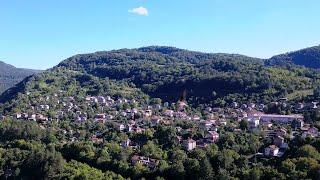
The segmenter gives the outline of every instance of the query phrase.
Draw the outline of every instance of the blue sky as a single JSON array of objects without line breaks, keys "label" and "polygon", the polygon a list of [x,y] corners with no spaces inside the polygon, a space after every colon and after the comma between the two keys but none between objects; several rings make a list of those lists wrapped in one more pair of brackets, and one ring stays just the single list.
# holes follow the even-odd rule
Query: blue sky
[{"label": "blue sky", "polygon": [[54,66],[62,60],[75,54],[123,48],[133,48],[152,45],[163,45],[207,52],[215,52],[236,53],[265,58],[281,53],[320,44],[320,0],[314,0],[172,0],[62,0],[30,0],[26,1],[20,0],[0,0],[0,60],[20,67],[44,69]]}]

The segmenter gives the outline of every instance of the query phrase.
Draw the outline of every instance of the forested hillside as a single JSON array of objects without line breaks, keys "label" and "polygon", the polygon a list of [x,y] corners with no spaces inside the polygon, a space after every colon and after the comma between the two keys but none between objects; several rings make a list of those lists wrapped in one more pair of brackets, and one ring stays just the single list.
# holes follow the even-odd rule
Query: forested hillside
[{"label": "forested hillside", "polygon": [[222,105],[235,100],[249,100],[259,102],[270,101],[287,95],[299,90],[313,89],[319,82],[319,75],[312,70],[304,68],[292,66],[285,67],[271,66],[265,66],[263,60],[235,54],[212,54],[189,51],[170,47],[147,47],[138,49],[127,49],[105,52],[98,52],[90,54],[76,55],[62,62],[57,66],[87,73],[102,78],[107,77],[111,79],[122,80],[133,83],[140,88],[146,93],[153,97],[159,97],[168,101],[177,101],[186,89],[188,101],[197,104],[209,103]]},{"label": "forested hillside", "polygon": [[[80,72],[101,79],[120,80],[141,89],[145,93],[153,97],[160,98],[165,101],[174,102],[182,98],[186,98],[190,104],[207,104],[224,105],[233,101],[249,101],[262,103],[275,100],[282,97],[292,97],[292,94],[299,95],[299,92],[310,92],[319,85],[319,79],[320,75],[316,70],[290,64],[283,65],[279,64],[272,64],[270,60],[265,60],[234,54],[212,54],[189,51],[171,47],[163,47],[153,46],[136,49],[125,49],[77,55],[69,58],[63,61],[51,70],[66,69],[72,71]],[[18,87],[12,89],[0,96],[0,102],[4,102],[14,96],[13,95]],[[26,71],[30,73],[35,71]]]},{"label": "forested hillside", "polygon": [[17,68],[13,66],[0,61],[0,94],[7,89],[11,87],[22,80],[28,76],[32,75],[40,71],[34,70]]},{"label": "forested hillside", "polygon": [[63,93],[66,98],[70,96],[81,97],[88,95],[94,96],[101,95],[107,95],[115,97],[121,97],[143,99],[148,99],[148,96],[146,95],[138,89],[131,85],[126,82],[111,80],[107,78],[101,79],[88,74],[84,74],[80,72],[70,70],[63,68],[55,68],[28,78],[14,86],[14,87],[8,90],[1,95],[0,96],[0,103],[8,102],[3,106],[6,111],[10,112],[14,111],[15,112],[22,110],[28,109],[28,100],[33,100],[33,104],[38,104],[37,99],[40,95],[43,96],[58,93]]},{"label": "forested hillside", "polygon": [[320,45],[318,46],[316,46],[296,51],[283,54],[272,57],[271,59],[267,60],[267,64],[274,65],[289,65],[291,64],[303,66],[311,68],[316,68],[316,69],[320,68]]}]

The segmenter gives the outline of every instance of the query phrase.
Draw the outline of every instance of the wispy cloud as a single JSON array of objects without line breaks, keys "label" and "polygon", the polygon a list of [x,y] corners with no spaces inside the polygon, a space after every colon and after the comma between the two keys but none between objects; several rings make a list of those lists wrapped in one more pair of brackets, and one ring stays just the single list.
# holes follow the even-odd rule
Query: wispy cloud
[{"label": "wispy cloud", "polygon": [[128,10],[129,13],[133,13],[138,15],[147,16],[148,16],[148,10],[145,8],[141,6],[142,7],[139,7]]}]

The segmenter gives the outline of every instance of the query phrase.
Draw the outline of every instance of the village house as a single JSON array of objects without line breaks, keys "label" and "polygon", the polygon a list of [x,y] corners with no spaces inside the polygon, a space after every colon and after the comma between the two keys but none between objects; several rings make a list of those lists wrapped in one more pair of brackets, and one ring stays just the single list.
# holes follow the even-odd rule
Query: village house
[{"label": "village house", "polygon": [[128,99],[124,98],[123,99],[123,103],[129,103],[130,101]]},{"label": "village house", "polygon": [[102,123],[102,124],[106,123],[106,119],[95,119],[95,122],[98,123]]},{"label": "village house", "polygon": [[218,123],[220,124],[218,125],[222,125],[226,126],[227,125],[227,121],[224,119],[219,119]]},{"label": "village house", "polygon": [[242,118],[247,118],[248,117],[248,113],[244,111],[242,111],[239,113],[239,117]]},{"label": "village house", "polygon": [[105,114],[96,114],[94,118],[96,120],[94,121],[103,122],[101,121],[105,122],[106,116]]},{"label": "village house", "polygon": [[50,106],[48,105],[40,105],[40,108],[43,110],[49,110],[50,108]]},{"label": "village house", "polygon": [[98,96],[97,99],[98,103],[101,104],[106,104],[106,100],[105,97],[101,96]]},{"label": "village house", "polygon": [[181,143],[182,143],[183,139],[182,136],[176,136],[175,139],[176,142]]},{"label": "village house", "polygon": [[199,117],[201,116],[195,115],[191,118],[195,121],[199,121],[201,118]]},{"label": "village house", "polygon": [[103,138],[97,138],[96,134],[95,136],[94,134],[91,138],[91,141],[94,143],[98,144],[103,143]]},{"label": "village house", "polygon": [[282,102],[284,103],[281,103],[281,106],[284,108],[288,107],[288,104],[286,102]]},{"label": "village house", "polygon": [[267,147],[266,146],[264,153],[265,156],[278,156],[279,152],[279,148],[275,145],[271,145]]},{"label": "village house", "polygon": [[281,148],[284,148],[285,144],[284,139],[282,136],[276,136],[273,141],[274,145],[275,145]]},{"label": "village house", "polygon": [[118,123],[116,125],[116,129],[119,131],[124,131],[126,127],[124,124]]},{"label": "village house", "polygon": [[187,151],[191,151],[196,148],[196,141],[192,139],[188,138],[190,139],[184,140],[182,141],[182,145]]},{"label": "village house", "polygon": [[134,130],[134,125],[130,124],[127,124],[126,129],[127,132],[133,132]]},{"label": "village house", "polygon": [[205,119],[215,119],[216,117],[216,115],[212,113],[208,113],[208,115],[207,113],[205,117],[207,118]]},{"label": "village house", "polygon": [[131,140],[129,139],[125,139],[127,140],[123,140],[120,144],[121,147],[125,148],[130,146]]},{"label": "village house", "polygon": [[179,126],[178,126],[174,128],[178,131],[176,132],[181,132],[182,130],[183,129]]},{"label": "village house", "polygon": [[179,101],[177,105],[178,105],[178,111],[180,111],[184,110],[184,108],[188,107],[187,102],[185,101]]},{"label": "village house", "polygon": [[48,117],[43,116],[45,115],[40,114],[36,114],[36,119],[38,122],[45,123],[47,120],[48,122]]},{"label": "village house", "polygon": [[153,116],[151,119],[151,127],[154,127],[158,125],[158,123],[159,125],[162,120],[162,117],[157,116]]},{"label": "village house", "polygon": [[224,110],[222,108],[216,107],[214,108],[212,108],[212,112],[219,113],[217,112],[222,112]]},{"label": "village house", "polygon": [[138,163],[142,164],[143,165],[153,169],[154,168],[159,164],[159,160],[149,158],[149,157],[140,156],[136,155],[134,155],[131,159],[132,164],[134,165]]},{"label": "village house", "polygon": [[308,104],[308,107],[311,109],[317,109],[318,108],[317,104],[318,106],[318,102],[312,102]]},{"label": "village house", "polygon": [[114,116],[110,114],[108,114],[107,116],[106,114],[106,119],[109,120],[113,120],[114,118]]},{"label": "village house", "polygon": [[59,112],[58,110],[55,117],[58,119],[62,119],[64,115],[64,112],[60,110]]},{"label": "village house", "polygon": [[144,132],[146,130],[143,128],[139,127],[135,127],[134,130],[134,132],[139,134]]},{"label": "village house", "polygon": [[253,103],[250,103],[246,106],[249,108],[253,109],[257,106]]},{"label": "village house", "polygon": [[120,115],[124,117],[127,117],[128,113],[127,115],[127,112],[121,112]]},{"label": "village house", "polygon": [[110,102],[110,101],[114,101],[110,96],[106,96],[106,98],[105,99]]},{"label": "village house", "polygon": [[82,113],[84,114],[80,114],[76,117],[76,121],[81,122],[88,120],[87,119],[87,114]]},{"label": "village house", "polygon": [[260,122],[263,123],[273,122],[277,124],[288,124],[292,122],[294,120],[302,120],[304,119],[303,115],[297,114],[287,115],[271,114],[262,114],[260,117]]},{"label": "village house", "polygon": [[260,122],[260,120],[256,118],[252,118],[254,119],[249,119],[248,122],[250,130],[251,129],[257,128],[259,126]]},{"label": "village house", "polygon": [[134,109],[131,109],[131,113],[136,114],[138,114],[138,110],[136,108],[132,108]]},{"label": "village house", "polygon": [[206,113],[210,113],[212,110],[212,108],[210,107],[206,107],[205,110]]},{"label": "village house", "polygon": [[128,125],[135,125],[137,123],[133,120],[130,120],[128,123]]},{"label": "village house", "polygon": [[296,120],[292,122],[292,128],[299,129],[300,129],[304,127],[304,121],[302,120]]},{"label": "village house", "polygon": [[165,110],[164,115],[169,117],[173,117],[174,115],[174,111],[172,110]]},{"label": "village house", "polygon": [[245,109],[244,110],[248,108],[247,104],[242,104],[241,107],[241,109]]},{"label": "village house", "polygon": [[263,104],[259,104],[257,108],[258,110],[263,111],[266,106]]},{"label": "village house", "polygon": [[302,103],[297,103],[295,106],[295,107],[297,110],[301,110],[304,109],[305,105]]},{"label": "village house", "polygon": [[319,102],[311,102],[312,106],[312,109],[317,109],[319,107],[317,106]]},{"label": "village house", "polygon": [[276,130],[276,136],[282,136],[282,137],[287,135],[287,129],[282,127],[281,128]]},{"label": "village house", "polygon": [[134,99],[129,100],[130,102],[130,104],[134,104],[139,103]]},{"label": "village house", "polygon": [[237,102],[232,102],[231,105],[232,108],[238,108],[238,106],[239,106]]},{"label": "village house", "polygon": [[117,99],[116,102],[117,105],[123,104],[125,102],[121,99]]},{"label": "village house", "polygon": [[303,132],[302,137],[302,138],[311,137],[318,137],[319,133],[317,128],[313,127],[309,128],[307,131]]},{"label": "village house", "polygon": [[280,102],[284,102],[288,101],[288,98],[282,97],[283,98],[279,98],[278,101]]},{"label": "village house", "polygon": [[153,109],[157,110],[161,110],[162,108],[163,107],[159,104],[155,104],[154,106],[153,104]]},{"label": "village house", "polygon": [[216,142],[219,138],[219,134],[215,131],[208,131],[205,136],[205,138],[208,142],[212,143]]},{"label": "village house", "polygon": [[188,115],[184,112],[175,112],[174,116],[179,119],[187,119]]},{"label": "village house", "polygon": [[90,96],[86,96],[85,99],[85,101],[91,101],[91,97]]},{"label": "village house", "polygon": [[199,129],[200,128],[204,130],[210,130],[211,128],[215,123],[216,122],[210,121],[206,120],[208,121],[201,121],[199,125]]},{"label": "village house", "polygon": [[308,129],[308,133],[314,135],[312,136],[317,137],[319,133],[317,128],[313,127],[312,127]]},{"label": "village house", "polygon": [[148,109],[144,111],[143,114],[144,117],[151,117],[152,115],[152,110],[150,109]]},{"label": "village house", "polygon": [[21,115],[21,119],[28,119],[28,113],[22,113]]},{"label": "village house", "polygon": [[198,140],[197,143],[197,148],[204,149],[207,147],[208,147],[209,144],[208,143],[203,141],[204,140]]},{"label": "village house", "polygon": [[271,130],[268,129],[266,130],[261,131],[263,132],[265,138],[272,138],[276,136],[276,131],[271,129]]},{"label": "village house", "polygon": [[36,121],[36,114],[30,113],[28,115],[28,120],[35,121]]},{"label": "village house", "polygon": [[22,117],[21,113],[15,113],[13,117],[16,119],[21,119],[21,115]]},{"label": "village house", "polygon": [[98,103],[98,101],[97,97],[91,97],[90,101],[93,103]]}]

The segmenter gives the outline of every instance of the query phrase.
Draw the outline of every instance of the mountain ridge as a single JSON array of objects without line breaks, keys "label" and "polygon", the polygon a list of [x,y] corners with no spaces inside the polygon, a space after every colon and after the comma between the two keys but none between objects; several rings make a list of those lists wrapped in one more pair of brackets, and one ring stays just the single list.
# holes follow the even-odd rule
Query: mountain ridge
[{"label": "mountain ridge", "polygon": [[17,68],[14,66],[6,63],[2,61],[0,61],[0,93],[4,92],[7,89],[14,86],[15,84],[20,82],[21,81],[25,78],[34,74],[41,72],[41,70],[37,70],[21,68]]},{"label": "mountain ridge", "polygon": [[[205,53],[164,46],[150,46],[141,48],[129,49],[123,49],[107,51],[98,51],[94,53],[81,54],[75,55],[62,61],[57,65],[40,75],[44,84],[51,81],[52,72],[63,70],[79,72],[83,74],[98,78],[102,80],[107,78],[116,81],[125,82],[131,86],[139,88],[145,93],[153,97],[173,102],[182,98],[183,92],[187,92],[188,101],[193,104],[208,104],[224,105],[235,100],[242,101],[249,101],[262,102],[275,100],[297,91],[314,89],[319,83],[320,75],[313,69],[303,67],[292,64],[285,66],[267,64],[265,59],[253,58],[248,56],[236,54],[216,53]],[[16,96],[13,89],[9,90],[0,97],[1,102],[6,102]]]}]

